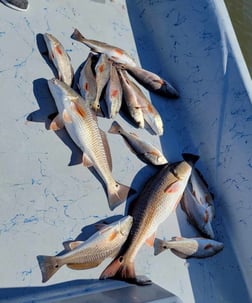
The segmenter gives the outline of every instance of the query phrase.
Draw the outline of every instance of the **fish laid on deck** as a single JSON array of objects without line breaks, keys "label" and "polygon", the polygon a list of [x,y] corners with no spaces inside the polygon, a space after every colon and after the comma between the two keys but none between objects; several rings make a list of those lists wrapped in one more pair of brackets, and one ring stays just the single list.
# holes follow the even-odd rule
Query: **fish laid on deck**
[{"label": "fish laid on deck", "polygon": [[84,99],[66,84],[57,79],[48,80],[48,86],[55,100],[59,113],[52,122],[50,128],[56,130],[65,127],[69,135],[76,144],[83,152],[83,164],[87,167],[94,167],[95,170],[105,183],[107,190],[109,207],[112,210],[127,199],[130,188],[117,182],[113,177],[111,172],[112,168],[112,163],[110,151],[106,135],[98,126],[96,116]]},{"label": "fish laid on deck", "polygon": [[143,113],[141,109],[137,95],[129,80],[125,71],[119,69],[118,72],[121,82],[123,94],[123,103],[127,106],[125,106],[131,118],[140,128],[144,128],[144,118]]},{"label": "fish laid on deck", "polygon": [[139,138],[136,134],[127,132],[115,121],[114,121],[111,126],[108,132],[110,133],[119,134],[121,135],[129,147],[132,152],[142,161],[148,164],[157,165],[163,165],[168,163],[167,159],[164,156],[160,151],[159,149],[158,149],[150,143]]},{"label": "fish laid on deck", "polygon": [[109,118],[113,118],[119,113],[122,103],[122,87],[119,76],[117,70],[114,65],[110,62],[110,75],[108,83],[107,83],[105,100],[107,105],[108,115]]},{"label": "fish laid on deck", "polygon": [[100,54],[98,61],[95,67],[95,74],[96,84],[97,90],[95,99],[91,104],[91,106],[96,113],[103,116],[101,113],[100,100],[102,93],[103,90],[105,86],[109,80],[110,74],[110,65],[111,65],[106,54]]},{"label": "fish laid on deck", "polygon": [[72,67],[69,55],[66,52],[63,46],[52,34],[46,33],[43,36],[48,49],[49,57],[55,66],[58,72],[58,78],[62,81],[71,86],[74,74],[73,67]]},{"label": "fish laid on deck", "polygon": [[138,85],[134,82],[129,80],[129,82],[136,94],[137,98],[140,108],[142,111],[144,120],[156,135],[161,136],[163,135],[163,122],[160,115],[155,107],[151,102],[146,96]]},{"label": "fish laid on deck", "polygon": [[179,98],[179,94],[177,90],[167,81],[163,79],[158,75],[152,72],[142,68],[138,66],[134,66],[126,64],[117,64],[117,68],[119,68],[126,69],[129,74],[133,77],[142,85],[149,90],[154,92],[165,97],[172,98]]},{"label": "fish laid on deck", "polygon": [[212,239],[215,237],[214,232],[212,226],[212,222],[214,215],[215,210],[211,193],[209,192],[206,184],[198,172],[197,169],[193,168],[192,173],[182,199],[181,202],[181,206],[183,210],[186,214],[189,222],[194,226],[204,235]]},{"label": "fish laid on deck", "polygon": [[132,216],[126,216],[119,220],[108,225],[101,226],[98,231],[85,241],[71,241],[67,246],[69,251],[62,255],[56,256],[47,256],[41,255],[37,256],[42,275],[42,282],[48,281],[63,265],[67,265],[70,269],[87,269],[96,267],[103,262],[106,258],[113,257],[116,255],[127,238],[133,221]]},{"label": "fish laid on deck", "polygon": [[91,103],[95,100],[97,92],[97,88],[95,75],[92,69],[92,63],[96,56],[92,53],[90,52],[86,61],[82,69],[81,70],[79,80],[79,85],[78,85],[81,95],[87,102]]},{"label": "fish laid on deck", "polygon": [[151,246],[154,245],[155,234],[158,227],[176,208],[180,200],[189,178],[192,167],[190,163],[197,161],[198,157],[188,154],[183,156],[186,160],[170,165],[166,165],[159,170],[159,172],[149,179],[137,199],[132,202],[127,213],[133,217],[133,224],[131,230],[127,239],[118,255],[116,257],[101,274],[100,279],[113,278],[127,281],[132,283],[141,284],[147,284],[151,281],[141,281],[136,277],[135,270],[134,261],[137,254],[140,249],[145,242]]},{"label": "fish laid on deck", "polygon": [[100,41],[88,39],[83,36],[79,31],[78,29],[75,29],[71,36],[71,38],[80,42],[81,42],[90,48],[93,52],[102,53],[106,54],[110,59],[116,62],[121,63],[126,63],[133,66],[136,66],[136,63],[132,57],[124,50],[115,46],[110,45],[106,43]]},{"label": "fish laid on deck", "polygon": [[166,241],[156,238],[154,244],[154,255],[158,255],[165,250],[170,249],[173,253],[179,257],[184,259],[191,258],[204,258],[212,256],[216,254],[222,250],[224,246],[223,243],[210,239],[203,238],[199,237],[194,238],[174,237],[170,241]]}]

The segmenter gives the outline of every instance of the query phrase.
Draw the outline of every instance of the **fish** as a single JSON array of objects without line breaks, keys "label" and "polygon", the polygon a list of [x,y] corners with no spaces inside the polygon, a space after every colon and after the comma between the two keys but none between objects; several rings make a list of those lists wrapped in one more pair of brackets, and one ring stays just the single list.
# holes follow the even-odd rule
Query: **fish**
[{"label": "fish", "polygon": [[101,116],[100,100],[102,92],[109,79],[110,73],[110,64],[108,60],[108,58],[106,54],[100,54],[98,61],[95,67],[95,73],[96,83],[96,87],[97,87],[95,100],[91,103],[91,106],[95,112],[97,112]]},{"label": "fish", "polygon": [[209,215],[209,219],[211,222],[215,214],[215,209],[214,205],[213,194],[208,190],[208,186],[207,183],[202,175],[198,169],[194,168],[192,172],[191,176],[189,180],[189,185],[193,194],[198,202],[206,208],[208,209]]},{"label": "fish", "polygon": [[74,74],[74,72],[69,55],[66,52],[63,46],[53,35],[48,33],[44,33],[43,36],[45,42],[47,46],[48,51],[50,60],[52,61],[56,68],[58,73],[58,78],[62,81],[66,83],[67,85],[71,86],[73,80]]},{"label": "fish", "polygon": [[161,136],[163,135],[163,122],[161,117],[154,105],[151,102],[146,96],[141,89],[135,82],[131,81],[130,83],[134,90],[135,90],[138,102],[143,114],[144,121],[145,121],[156,135]]},{"label": "fish", "polygon": [[78,85],[80,92],[81,96],[88,102],[91,103],[95,101],[97,90],[96,79],[92,69],[92,65],[93,61],[96,56],[92,53],[90,52],[86,61],[82,69],[81,70],[79,80],[79,85]]},{"label": "fish", "polygon": [[141,108],[139,102],[137,95],[128,78],[126,72],[122,70],[118,70],[118,72],[121,82],[123,94],[123,102],[126,106],[128,112],[133,121],[135,122],[138,127],[143,128],[145,124],[144,119],[143,113]]},{"label": "fish", "polygon": [[[179,162],[165,165],[153,176],[146,182],[143,189],[137,198],[133,200],[129,207],[128,212],[133,218],[133,223],[128,237],[121,250],[111,263],[107,266],[101,274],[99,279],[105,279],[110,278],[124,280],[130,283],[142,285],[150,284],[151,280],[141,280],[136,277],[134,261],[140,249],[145,242],[149,245],[153,247],[156,231],[160,224],[165,221],[176,208],[180,200],[189,178],[192,167],[187,161],[184,160]],[[198,156],[191,155],[187,154],[187,158],[194,162],[198,160]]]},{"label": "fish", "polygon": [[110,149],[105,132],[98,127],[97,118],[95,114],[90,107],[80,95],[63,82],[55,78],[48,81],[49,89],[55,101],[59,113],[53,120],[50,125],[50,129],[55,130],[65,127],[68,133],[77,146],[83,151],[83,165],[86,167],[93,167],[98,175],[99,175],[106,185],[109,207],[112,210],[125,201],[131,188],[118,182],[117,182],[112,175],[112,163]]},{"label": "fish", "polygon": [[212,222],[210,213],[209,212],[209,207],[206,207],[198,202],[196,198],[191,191],[190,187],[188,184],[181,200],[181,206],[182,210],[186,213],[189,223],[193,225],[195,227],[205,236],[211,239],[214,239],[215,237],[211,222]]},{"label": "fish", "polygon": [[167,81],[162,78],[158,75],[139,66],[134,66],[126,64],[117,64],[117,68],[119,68],[126,69],[129,74],[139,83],[145,87],[147,89],[157,94],[168,98],[172,98],[176,99],[179,98],[179,94],[176,88],[173,86]]},{"label": "fish", "polygon": [[206,258],[214,255],[221,251],[224,247],[224,243],[210,239],[199,237],[192,238],[178,237],[173,237],[171,241],[166,241],[156,238],[154,242],[154,255],[157,255],[167,249],[170,249],[172,253],[173,253],[179,257],[184,259],[193,258]]},{"label": "fish", "polygon": [[109,80],[106,87],[106,91],[105,100],[107,105],[108,113],[108,117],[110,118],[114,118],[119,112],[121,107],[122,101],[122,88],[119,76],[117,70],[114,65],[110,62],[110,73]]},{"label": "fish", "polygon": [[124,50],[116,46],[110,45],[101,41],[88,39],[82,35],[78,29],[74,29],[74,31],[71,36],[71,38],[84,44],[90,48],[93,52],[99,53],[103,53],[105,54],[112,60],[119,63],[126,63],[130,65],[135,66],[137,65],[134,59]]},{"label": "fish", "polygon": [[88,269],[96,267],[102,263],[107,258],[111,258],[116,255],[127,238],[134,219],[130,216],[126,216],[108,225],[104,224],[98,228],[100,229],[85,241],[69,241],[64,245],[67,252],[62,255],[52,256],[41,255],[37,256],[38,263],[42,274],[42,283],[47,282],[63,265],[67,265],[70,269]]},{"label": "fish", "polygon": [[168,161],[165,157],[160,151],[160,150],[150,143],[139,138],[136,134],[127,132],[122,128],[118,122],[114,121],[108,131],[110,133],[117,134],[121,135],[132,152],[142,161],[148,164],[157,165],[163,165],[168,163]]}]

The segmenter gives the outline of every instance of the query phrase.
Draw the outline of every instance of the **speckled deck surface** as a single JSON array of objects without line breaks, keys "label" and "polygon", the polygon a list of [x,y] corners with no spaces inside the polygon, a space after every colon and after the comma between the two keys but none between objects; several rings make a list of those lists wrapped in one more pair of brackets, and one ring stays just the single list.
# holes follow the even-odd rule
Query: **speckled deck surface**
[{"label": "speckled deck surface", "polygon": [[[217,239],[224,242],[225,248],[221,253],[209,259],[184,261],[168,251],[154,257],[152,248],[143,247],[136,259],[137,274],[146,275],[159,285],[180,297],[185,302],[250,302],[252,278],[252,247],[250,242],[252,227],[251,185],[252,157],[252,128],[251,81],[235,37],[223,1],[198,0],[193,2],[185,0],[108,1],[46,0],[30,1],[30,10],[24,13],[11,10],[0,3],[0,97],[1,102],[0,137],[0,200],[1,208],[0,223],[1,255],[0,301],[4,302],[5,295],[10,289],[14,292],[21,288],[49,286],[57,289],[61,284],[82,279],[86,281],[97,279],[109,260],[93,270],[75,271],[63,267],[43,286],[41,282],[41,275],[36,258],[39,254],[54,255],[63,250],[62,242],[87,236],[95,222],[124,214],[126,202],[112,212],[108,207],[106,195],[102,184],[92,172],[81,164],[81,153],[64,130],[56,132],[48,130],[48,116],[56,110],[55,104],[48,90],[46,80],[55,76],[45,54],[46,49],[41,34],[51,32],[63,45],[71,58],[75,73],[85,60],[89,52],[88,48],[70,38],[75,27],[88,37],[116,45],[128,51],[143,67],[159,74],[177,87],[182,96],[176,101],[150,94],[150,98],[160,112],[164,123],[164,133],[162,137],[153,136],[146,130],[137,129],[120,115],[116,119],[129,131],[133,131],[161,148],[170,162],[181,160],[181,152],[189,152],[201,155],[197,165],[207,180],[216,200],[216,217],[213,224]],[[141,162],[129,151],[121,137],[108,133],[113,163],[113,174],[117,180],[139,191],[146,180],[155,170]],[[195,231],[189,224],[179,206],[177,210],[158,230],[158,237],[167,238],[180,235],[187,236],[197,235]],[[99,125],[105,131],[109,130],[112,120],[99,118]]]}]

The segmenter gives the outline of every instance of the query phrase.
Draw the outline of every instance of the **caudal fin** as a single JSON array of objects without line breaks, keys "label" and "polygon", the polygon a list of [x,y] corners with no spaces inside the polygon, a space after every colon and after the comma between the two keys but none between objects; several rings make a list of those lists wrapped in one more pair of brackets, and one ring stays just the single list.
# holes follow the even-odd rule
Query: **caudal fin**
[{"label": "caudal fin", "polygon": [[114,121],[111,126],[109,130],[108,129],[108,133],[118,134],[119,133],[122,131],[122,128],[118,122]]},{"label": "caudal fin", "polygon": [[168,249],[168,245],[167,247],[166,241],[159,239],[160,238],[155,238],[154,243],[154,255],[157,255],[161,253],[165,250]]},{"label": "caudal fin", "polygon": [[130,192],[135,192],[134,190],[127,186],[119,183],[117,181],[116,186],[116,190],[113,185],[113,188],[109,187],[107,188],[108,200],[109,206],[112,211],[114,209],[126,200]]},{"label": "caudal fin", "polygon": [[42,281],[43,283],[49,280],[58,270],[63,264],[59,264],[58,259],[57,257],[53,256],[48,256],[38,255],[37,258],[40,268],[42,276]]},{"label": "caudal fin", "polygon": [[130,262],[126,262],[123,256],[120,256],[113,260],[106,268],[102,273],[100,276],[100,280],[104,279],[113,278],[121,280],[129,281],[133,281],[136,280],[135,270],[134,265],[134,263]]},{"label": "caudal fin", "polygon": [[74,31],[71,36],[72,39],[82,42],[87,39],[81,34],[79,30],[75,28]]}]

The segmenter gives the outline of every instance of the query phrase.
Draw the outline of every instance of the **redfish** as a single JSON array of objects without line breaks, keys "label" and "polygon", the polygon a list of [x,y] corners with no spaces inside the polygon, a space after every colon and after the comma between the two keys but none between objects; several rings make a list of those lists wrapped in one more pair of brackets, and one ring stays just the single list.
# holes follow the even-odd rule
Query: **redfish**
[{"label": "redfish", "polygon": [[108,132],[110,133],[117,134],[121,135],[132,152],[142,161],[148,164],[157,165],[163,165],[168,163],[167,159],[165,157],[158,148],[157,148],[152,144],[139,138],[136,134],[127,132],[115,121],[114,121],[111,126]]},{"label": "redfish", "polygon": [[[133,217],[133,224],[128,237],[122,248],[116,257],[101,274],[100,279],[113,278],[123,280],[142,285],[151,283],[151,281],[140,281],[136,276],[134,262],[137,254],[142,246],[145,242],[153,247],[156,231],[160,224],[168,218],[171,213],[175,210],[180,200],[187,183],[190,176],[192,168],[188,161],[182,161],[171,165],[166,165],[159,170],[160,171],[148,180],[139,196],[131,204],[127,213]],[[190,163],[197,161],[198,157],[187,154],[184,158],[189,159]]]},{"label": "redfish", "polygon": [[139,83],[149,90],[154,92],[165,97],[172,98],[178,98],[179,94],[177,90],[167,81],[162,78],[158,75],[152,72],[142,68],[138,66],[134,66],[125,64],[118,64],[117,68],[122,68],[127,70],[131,76],[135,78]]},{"label": "redfish", "polygon": [[130,188],[116,181],[112,175],[112,163],[110,150],[106,135],[98,126],[97,117],[85,100],[65,83],[57,79],[48,80],[48,85],[57,106],[59,114],[55,117],[50,126],[51,129],[56,130],[65,126],[68,133],[77,146],[83,151],[83,165],[86,167],[93,167],[97,173],[105,183],[107,189],[108,201],[110,209],[113,210],[115,207],[124,202],[128,195]]},{"label": "redfish", "polygon": [[67,247],[69,251],[62,255],[56,256],[49,256],[39,255],[37,258],[42,274],[42,282],[48,281],[63,265],[67,265],[70,269],[88,269],[96,267],[109,257],[114,257],[118,252],[128,236],[133,220],[131,216],[126,216],[119,220],[108,225],[101,226],[98,231],[85,241],[74,241],[68,242]]},{"label": "redfish", "polygon": [[43,36],[48,49],[49,57],[55,66],[58,72],[58,78],[62,81],[71,86],[74,74],[73,67],[72,67],[69,55],[66,52],[63,46],[52,34],[46,33]]},{"label": "redfish", "polygon": [[72,35],[71,34],[71,38],[80,42],[84,44],[90,48],[93,52],[99,53],[103,53],[105,54],[112,60],[119,63],[126,63],[133,66],[136,66],[136,62],[134,60],[126,51],[122,49],[97,40],[93,40],[85,38],[79,31],[78,29],[75,29]]},{"label": "redfish", "polygon": [[223,243],[214,240],[198,237],[194,238],[174,237],[170,241],[166,241],[156,238],[154,244],[154,255],[158,255],[165,250],[170,249],[172,253],[173,253],[179,257],[184,259],[191,258],[206,258],[214,255],[221,251],[224,247]]}]

